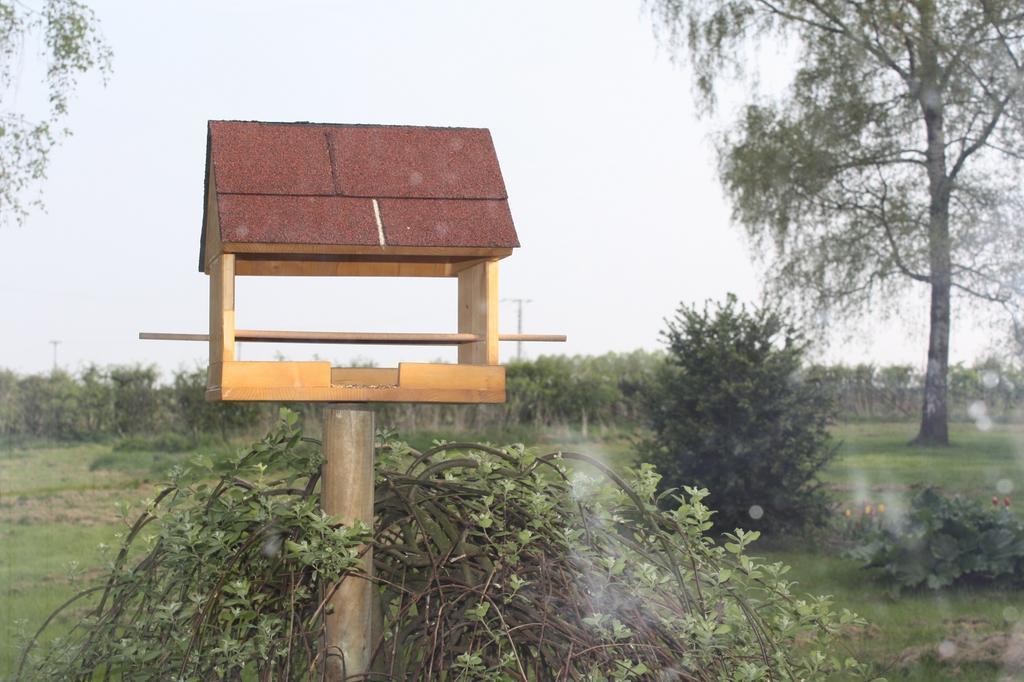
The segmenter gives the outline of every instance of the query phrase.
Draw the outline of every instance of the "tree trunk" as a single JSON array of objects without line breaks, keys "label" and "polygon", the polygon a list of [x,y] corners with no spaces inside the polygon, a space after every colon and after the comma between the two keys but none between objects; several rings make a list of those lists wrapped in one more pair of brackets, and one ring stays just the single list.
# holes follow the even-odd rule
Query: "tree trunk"
[{"label": "tree trunk", "polygon": [[929,183],[929,276],[931,288],[929,344],[920,430],[912,445],[949,445],[947,398],[947,382],[949,358],[951,272],[951,250],[949,226],[949,207],[950,185],[946,165],[943,95],[935,41],[935,3],[927,0],[920,5],[922,43],[921,48],[921,81],[919,95],[927,136],[926,164]]},{"label": "tree trunk", "polygon": [[[947,275],[945,284],[937,281],[932,282],[928,360],[925,381],[921,423],[918,436],[911,442],[916,445],[949,445],[947,398],[947,385],[950,329],[950,289]],[[939,279],[933,273],[933,279]]]}]

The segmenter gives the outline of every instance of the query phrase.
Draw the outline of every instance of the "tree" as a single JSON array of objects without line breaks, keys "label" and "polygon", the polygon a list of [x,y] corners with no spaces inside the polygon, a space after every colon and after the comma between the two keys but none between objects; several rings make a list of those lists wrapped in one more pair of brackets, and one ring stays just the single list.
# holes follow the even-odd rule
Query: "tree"
[{"label": "tree", "polygon": [[[98,31],[98,22],[92,10],[77,0],[47,0],[40,9],[15,0],[0,0],[0,101],[4,106],[0,110],[0,226],[14,221],[20,224],[27,216],[29,207],[41,205],[40,195],[31,196],[31,191],[45,176],[50,152],[69,131],[63,125],[70,99],[80,75],[95,69],[105,76],[110,70],[111,52]],[[41,31],[45,64],[46,103],[43,115],[33,116],[13,110],[23,64],[23,54]]]},{"label": "tree", "polygon": [[744,226],[758,253],[763,253],[771,292],[801,301],[807,311],[861,312],[916,282],[930,288],[930,330],[919,444],[948,444],[947,389],[952,293],[994,303],[1021,319],[1024,198],[1018,179],[1024,155],[1024,13],[1019,0],[649,0],[656,20],[675,46],[685,49],[694,68],[696,91],[706,113],[714,111],[717,96],[734,77],[746,83],[745,50],[771,38],[800,46],[799,65],[785,95],[749,102],[718,144],[721,180],[733,204],[733,218]]},{"label": "tree", "polygon": [[131,434],[158,433],[163,425],[157,419],[160,409],[162,397],[158,390],[159,372],[155,366],[125,365],[110,367],[108,371],[112,389],[113,409],[115,417],[114,426],[118,435],[122,436]]},{"label": "tree", "polygon": [[819,520],[826,511],[826,500],[815,476],[835,453],[827,428],[833,412],[830,396],[822,384],[805,378],[801,369],[808,342],[798,330],[785,322],[780,314],[766,307],[749,310],[731,295],[724,304],[701,308],[681,306],[663,333],[668,347],[667,363],[648,389],[648,410],[653,436],[640,445],[643,458],[656,466],[666,487],[698,486],[709,489],[711,506],[718,510],[715,519],[719,531],[730,531],[737,527],[776,530]]}]

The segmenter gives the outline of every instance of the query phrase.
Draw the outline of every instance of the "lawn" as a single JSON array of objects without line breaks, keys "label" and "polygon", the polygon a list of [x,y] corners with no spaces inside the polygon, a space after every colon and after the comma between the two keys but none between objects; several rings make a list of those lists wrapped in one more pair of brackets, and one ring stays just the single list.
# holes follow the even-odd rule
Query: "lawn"
[{"label": "lawn", "polygon": [[90,444],[71,446],[0,450],[0,651],[0,680],[11,679],[24,637],[37,628],[54,608],[100,575],[124,527],[120,516],[152,493],[160,470],[187,457],[183,454],[145,454],[113,451],[110,445]]},{"label": "lawn", "polygon": [[[846,643],[850,654],[860,659],[873,661],[888,680],[997,680],[1001,671],[999,660],[1006,646],[1001,638],[1015,626],[1018,618],[1024,615],[1024,594],[1014,590],[967,588],[935,592],[930,590],[893,597],[880,587],[876,576],[849,560],[799,549],[768,551],[767,558],[784,562],[792,567],[790,576],[806,592],[831,595],[836,605],[850,608],[871,623],[866,630],[853,632]],[[951,662],[938,662],[938,650],[945,641],[953,644]],[[961,662],[964,657],[983,659],[979,662]]]},{"label": "lawn", "polygon": [[[1024,629],[1024,593],[1013,590],[973,588],[905,593],[896,598],[880,585],[879,576],[823,548],[792,546],[765,552],[768,557],[787,563],[793,568],[791,575],[809,592],[833,595],[835,603],[856,611],[873,625],[849,640],[852,654],[875,662],[889,680],[998,680],[1003,673],[1000,659],[1007,648],[1001,638],[1018,627]],[[838,504],[837,513],[849,508],[853,514],[862,514],[865,506],[885,503],[887,514],[900,513],[915,486],[929,485],[988,504],[992,496],[1011,497],[1011,509],[1020,514],[1022,505],[1013,504],[1014,491],[1024,492],[1024,427],[999,425],[988,431],[980,431],[972,424],[951,424],[951,448],[919,448],[906,445],[915,433],[916,424],[860,423],[838,425],[833,434],[842,443],[839,455],[822,475]],[[949,660],[939,663],[940,644]]]},{"label": "lawn", "polygon": [[[100,547],[115,545],[120,531],[118,504],[136,503],[152,494],[159,472],[189,455],[119,452],[106,445],[87,445],[0,450],[0,581],[0,679],[10,679],[17,658],[19,636],[38,626],[49,611],[99,574],[109,552]],[[904,594],[895,599],[871,573],[844,558],[827,542],[792,541],[760,548],[752,553],[791,564],[793,577],[805,591],[832,595],[836,604],[858,612],[872,624],[866,629],[850,632],[846,640],[852,654],[875,663],[890,680],[1000,680],[1004,637],[1024,614],[1024,595],[1014,591],[978,588]],[[953,425],[954,446],[947,449],[918,449],[905,445],[914,432],[913,424],[842,424],[834,432],[842,444],[839,455],[823,475],[841,510],[885,501],[890,513],[898,513],[913,485],[928,484],[983,501],[1002,491],[1024,491],[1024,427],[998,426],[984,433],[970,424]],[[603,443],[572,443],[571,449],[592,454],[619,465],[628,461],[628,440],[620,437]],[[947,661],[938,661],[939,645],[949,656]],[[538,446],[543,450],[557,449],[558,443]],[[421,437],[416,444],[427,445],[430,439]]]},{"label": "lawn", "polygon": [[834,429],[834,436],[842,442],[841,456],[825,471],[824,479],[835,487],[849,492],[855,496],[905,492],[910,485],[928,484],[964,494],[992,497],[1000,481],[1024,484],[1024,426],[996,426],[989,432],[978,430],[972,423],[951,425],[953,445],[947,448],[908,447],[907,442],[916,434],[916,425],[893,423],[842,424]]}]

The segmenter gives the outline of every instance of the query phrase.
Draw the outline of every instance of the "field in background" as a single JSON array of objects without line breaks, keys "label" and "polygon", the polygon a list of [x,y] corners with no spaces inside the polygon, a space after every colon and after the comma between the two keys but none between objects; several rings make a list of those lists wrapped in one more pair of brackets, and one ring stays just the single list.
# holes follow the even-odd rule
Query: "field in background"
[{"label": "field in background", "polygon": [[[98,575],[111,552],[99,546],[115,547],[121,529],[119,504],[135,505],[152,494],[162,472],[191,453],[143,453],[96,444],[67,447],[0,448],[0,680],[11,677],[21,635],[36,628],[54,607]],[[843,559],[826,534],[815,538],[777,542],[752,552],[793,565],[792,576],[804,590],[834,595],[835,603],[861,613],[872,622],[869,628],[848,633],[850,653],[876,662],[890,680],[999,680],[1007,636],[1024,616],[1024,596],[1012,590],[978,589],[906,594],[895,601],[870,573]],[[984,502],[1008,485],[1021,492],[1020,506],[1009,493],[1016,512],[1024,502],[1024,427],[999,425],[984,433],[971,424],[953,424],[954,448],[918,449],[904,445],[914,433],[914,425],[893,423],[859,423],[838,426],[835,432],[843,444],[840,455],[824,474],[836,502],[838,522],[845,507],[862,514],[864,504],[886,503],[888,513],[898,513],[912,486],[930,483]],[[538,435],[526,432],[513,434],[512,440],[541,441],[538,450],[567,449],[593,454],[620,468],[631,463],[629,434],[610,432],[600,441],[583,442],[565,431]],[[422,448],[438,437],[453,439],[455,434],[419,433],[409,439]],[[951,657],[941,664],[936,658],[940,644]],[[500,440],[499,434],[484,434],[491,440]]]}]

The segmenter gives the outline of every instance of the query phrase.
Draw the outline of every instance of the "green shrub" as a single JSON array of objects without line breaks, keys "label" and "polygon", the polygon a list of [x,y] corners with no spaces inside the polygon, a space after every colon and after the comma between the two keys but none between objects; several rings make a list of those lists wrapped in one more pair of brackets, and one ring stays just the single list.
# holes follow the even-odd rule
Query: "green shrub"
[{"label": "green shrub", "polygon": [[21,679],[315,679],[323,660],[323,594],[340,577],[356,575],[360,545],[372,545],[383,624],[374,642],[376,678],[457,680],[564,679],[615,680],[667,678],[694,680],[822,679],[839,670],[855,678],[865,672],[854,660],[835,654],[834,637],[844,624],[859,623],[850,613],[834,614],[826,598],[796,596],[782,564],[764,564],[746,555],[758,533],[735,532],[722,547],[704,535],[711,525],[702,490],[689,489],[664,511],[656,503],[657,473],[645,465],[627,481],[581,455],[561,453],[539,456],[521,448],[441,443],[421,454],[396,441],[379,444],[375,529],[337,524],[319,511],[316,485],[321,459],[317,444],[302,439],[290,414],[283,426],[240,456],[220,482],[210,486],[212,464],[198,458],[196,478],[182,471],[135,522],[107,580],[92,593],[93,603],[68,634],[26,651]]},{"label": "green shrub", "polygon": [[816,475],[836,452],[827,430],[833,410],[829,395],[818,382],[806,379],[800,369],[808,343],[799,331],[785,323],[780,314],[767,308],[746,309],[731,294],[724,304],[702,308],[681,306],[663,333],[668,345],[668,361],[648,392],[648,412],[654,435],[640,444],[641,456],[656,465],[666,486],[696,485],[711,490],[710,505],[717,510],[716,525],[722,530],[744,527],[775,531],[824,520],[827,509]]},{"label": "green shrub", "polygon": [[1018,580],[1024,576],[1024,526],[1004,507],[988,508],[960,497],[946,498],[932,488],[926,488],[915,495],[906,516],[894,521],[879,523],[861,544],[847,553],[854,558],[865,561],[866,567],[880,567],[897,589],[926,586],[933,589],[943,588],[960,581],[985,582],[1004,580]]}]

